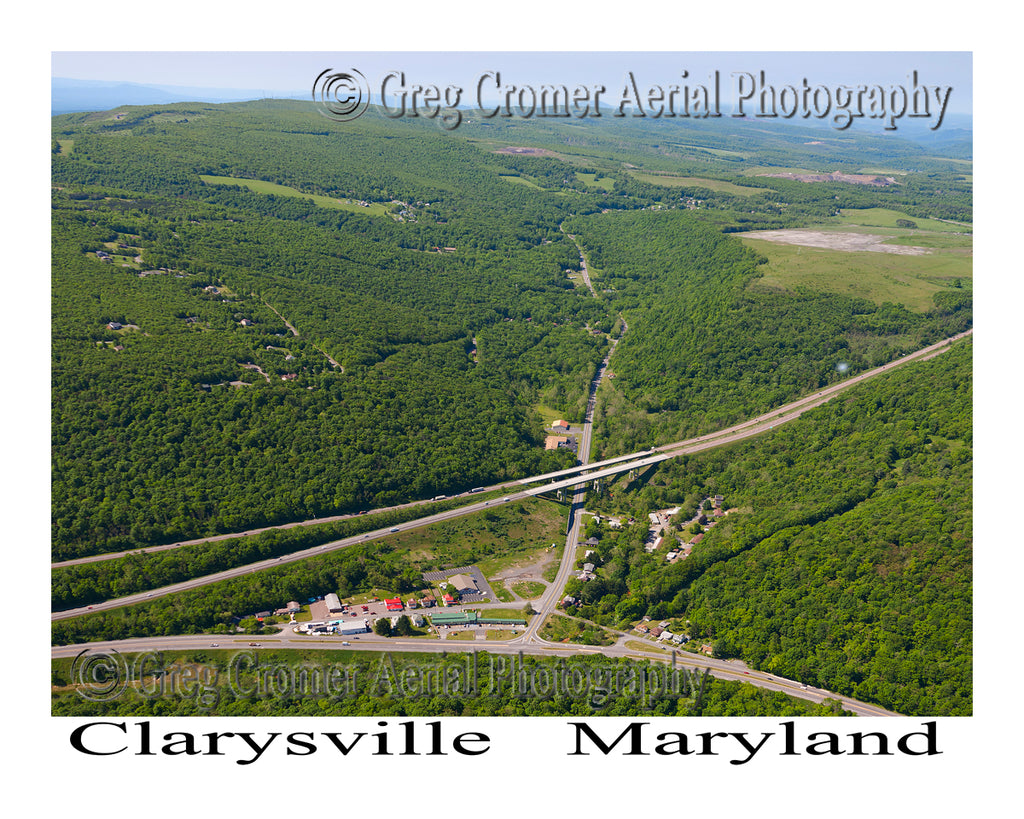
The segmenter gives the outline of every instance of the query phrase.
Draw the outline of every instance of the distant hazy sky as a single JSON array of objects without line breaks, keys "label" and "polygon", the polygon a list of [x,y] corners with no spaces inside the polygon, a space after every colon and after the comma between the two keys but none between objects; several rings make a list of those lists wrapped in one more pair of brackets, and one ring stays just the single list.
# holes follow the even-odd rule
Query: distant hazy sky
[{"label": "distant hazy sky", "polygon": [[799,83],[805,76],[811,84],[909,85],[908,75],[916,69],[921,84],[953,86],[949,110],[969,114],[972,106],[972,57],[970,52],[506,52],[494,51],[436,52],[53,52],[51,76],[92,80],[111,80],[174,86],[252,89],[273,96],[310,90],[317,75],[325,69],[344,70],[357,67],[372,84],[389,71],[405,71],[407,84],[458,85],[468,90],[485,71],[500,71],[504,84],[603,84],[610,89],[618,87],[629,70],[640,83],[664,85],[681,82],[681,72],[688,71],[690,84],[704,82],[711,71],[718,70],[726,82],[733,72],[766,72],[766,81],[777,85]]}]

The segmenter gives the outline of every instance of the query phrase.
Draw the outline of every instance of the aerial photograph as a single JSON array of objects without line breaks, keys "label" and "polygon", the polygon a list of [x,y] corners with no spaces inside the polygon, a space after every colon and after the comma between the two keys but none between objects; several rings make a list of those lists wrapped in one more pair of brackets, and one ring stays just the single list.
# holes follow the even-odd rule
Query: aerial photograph
[{"label": "aerial photograph", "polygon": [[[722,718],[825,718],[823,731],[852,732],[859,718],[941,718],[973,715],[973,149],[971,53],[471,52],[231,53],[53,52],[50,163],[50,714],[130,726],[145,717],[362,717],[381,727],[412,718],[586,717],[592,725],[574,739],[607,749],[620,732],[594,735],[603,718]],[[443,723],[412,722],[419,747],[471,752]],[[71,741],[105,754],[112,738],[94,728]]]}]

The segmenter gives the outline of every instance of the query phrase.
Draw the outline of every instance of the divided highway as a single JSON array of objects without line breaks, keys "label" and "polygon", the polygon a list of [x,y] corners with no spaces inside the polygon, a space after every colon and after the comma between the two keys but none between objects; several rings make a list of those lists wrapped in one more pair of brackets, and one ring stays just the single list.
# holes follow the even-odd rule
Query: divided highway
[{"label": "divided highway", "polygon": [[[514,484],[504,484],[487,487],[486,491],[505,490],[509,493],[503,497],[479,502],[413,520],[399,526],[400,531],[416,528],[482,511],[493,505],[513,502],[561,487],[578,487],[600,476],[619,473],[672,457],[730,444],[767,432],[777,426],[791,421],[861,382],[911,362],[931,358],[947,350],[954,341],[971,335],[974,330],[968,330],[882,366],[858,375],[750,420],[717,432],[659,447],[651,454],[650,450],[600,463],[616,463],[593,474],[584,474],[599,465],[584,464],[562,472],[577,472],[576,476],[525,490]],[[396,527],[379,529],[273,559],[266,560],[145,592],[74,609],[51,613],[51,620],[55,621],[144,602],[150,599],[206,585],[359,543],[376,540],[391,535]],[[590,452],[590,426],[587,422],[579,449],[582,458]],[[592,416],[596,384],[603,375],[607,359],[595,379],[588,405],[588,420]],[[577,506],[582,497],[579,489],[570,514],[570,524],[578,523]],[[529,478],[518,483],[524,485],[546,479],[549,475]],[[53,569],[68,564],[55,563]]]},{"label": "divided highway", "polygon": [[[54,621],[145,602],[150,599],[206,585],[347,546],[388,536],[392,533],[479,512],[495,504],[509,503],[556,489],[573,489],[566,540],[558,574],[539,601],[538,612],[521,636],[502,642],[487,641],[481,648],[490,653],[547,655],[597,653],[607,656],[670,662],[697,669],[706,669],[717,678],[737,680],[819,702],[829,697],[840,701],[844,709],[863,716],[894,716],[885,709],[758,671],[748,670],[742,663],[714,659],[684,652],[654,654],[627,647],[624,633],[612,647],[585,647],[548,643],[537,634],[546,616],[555,610],[563,588],[573,570],[586,482],[651,465],[680,455],[729,444],[766,432],[828,401],[854,385],[908,363],[932,358],[949,349],[952,343],[973,333],[969,330],[732,427],[646,451],[589,464],[593,412],[598,388],[609,362],[607,357],[592,382],[585,421],[579,447],[580,466],[519,481],[515,490],[500,484],[487,490],[503,489],[509,494],[417,519],[401,525],[354,536],[271,560],[267,560],[158,589],[81,608],[51,613]],[[372,651],[387,649],[418,652],[477,651],[475,642],[396,640],[365,635],[358,645],[343,646],[336,640],[306,637],[283,631],[279,636],[261,637],[261,644],[278,648],[311,647]],[[52,657],[71,657],[85,650],[134,652],[209,647],[209,635],[133,639],[52,647]],[[525,489],[519,487],[541,482],[541,486]],[[247,642],[231,640],[241,649]],[[110,554],[92,559],[113,558]]]}]

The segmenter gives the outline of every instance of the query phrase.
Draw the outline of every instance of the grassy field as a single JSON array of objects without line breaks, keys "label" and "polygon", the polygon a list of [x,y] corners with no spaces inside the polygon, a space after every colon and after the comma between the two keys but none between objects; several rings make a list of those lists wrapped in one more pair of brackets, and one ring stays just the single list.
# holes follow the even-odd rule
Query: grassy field
[{"label": "grassy field", "polygon": [[624,645],[630,649],[653,653],[663,653],[669,650],[667,648],[649,642],[638,640],[627,640]]},{"label": "grassy field", "polygon": [[505,505],[454,520],[402,532],[389,537],[389,543],[402,554],[402,558],[426,572],[447,565],[456,566],[476,564],[487,577],[525,558],[537,555],[552,543],[564,538],[565,512],[558,504],[549,501],[528,500]]},{"label": "grassy field", "polygon": [[642,182],[671,187],[699,187],[728,193],[736,195],[749,196],[764,192],[767,189],[751,187],[740,186],[730,182],[699,177],[692,177],[646,173],[642,172],[631,172],[634,177]]},{"label": "grassy field", "polygon": [[447,640],[456,640],[471,641],[476,640],[476,630],[465,629],[463,630],[453,631],[447,634],[444,639]]},{"label": "grassy field", "polygon": [[351,596],[340,601],[348,605],[360,605],[368,603],[375,599],[381,600],[395,597],[398,593],[392,590],[386,589],[374,588],[368,592]]},{"label": "grassy field", "polygon": [[542,417],[545,427],[550,427],[555,420],[565,420],[565,413],[542,404],[537,404],[532,408]]},{"label": "grassy field", "polygon": [[904,246],[914,246],[946,250],[958,250],[963,251],[964,255],[969,255],[973,247],[973,239],[972,235],[954,234],[928,234],[914,231],[909,235],[894,236],[886,240],[885,244]]},{"label": "grassy field", "polygon": [[853,225],[899,229],[897,220],[902,219],[914,222],[918,229],[943,233],[971,232],[971,225],[956,224],[932,219],[923,219],[911,216],[894,210],[882,208],[870,208],[868,209],[843,209],[837,217],[829,224]]},{"label": "grassy field", "polygon": [[488,580],[498,602],[508,603],[513,602],[515,599],[511,592],[505,587],[502,581],[488,578]]},{"label": "grassy field", "polygon": [[519,635],[520,632],[512,629],[488,629],[486,632],[486,640],[503,640],[510,639]]},{"label": "grassy field", "polygon": [[545,568],[542,574],[543,579],[550,583],[554,582],[558,573],[559,568],[565,546],[564,534],[560,542],[556,540],[552,549],[554,553],[554,558]]},{"label": "grassy field", "polygon": [[618,637],[599,626],[552,613],[545,621],[540,631],[541,638],[552,642],[566,642],[587,645],[612,645]]},{"label": "grassy field", "polygon": [[523,607],[495,607],[480,610],[483,617],[484,616],[500,619],[524,619]]},{"label": "grassy field", "polygon": [[316,194],[305,193],[293,188],[262,180],[258,180],[218,176],[200,175],[200,179],[207,185],[241,185],[257,193],[310,199],[319,206],[333,208],[374,215],[384,215],[388,212],[386,207],[378,203],[370,203],[366,206],[361,206],[357,202],[347,199],[338,199]]},{"label": "grassy field", "polygon": [[542,188],[530,180],[518,175],[500,175],[500,178],[509,182],[517,184],[521,184],[538,190],[544,190]]},{"label": "grassy field", "polygon": [[614,179],[610,177],[603,177],[599,174],[595,173],[589,173],[577,172],[576,176],[585,184],[588,189],[601,189],[610,192],[614,189]]},{"label": "grassy field", "polygon": [[542,583],[535,581],[523,581],[512,585],[512,591],[524,600],[534,599],[540,597],[545,591],[547,587]]},{"label": "grassy field", "polygon": [[[912,310],[923,312],[933,307],[933,294],[949,287],[959,278],[968,284],[972,278],[972,257],[959,248],[918,256],[863,251],[850,252],[776,243],[743,237],[742,241],[769,260],[767,265],[762,267],[763,277],[754,281],[751,286],[794,291],[799,287],[869,299],[877,304],[888,301],[901,304]],[[923,246],[924,236],[907,237],[906,243]]]}]

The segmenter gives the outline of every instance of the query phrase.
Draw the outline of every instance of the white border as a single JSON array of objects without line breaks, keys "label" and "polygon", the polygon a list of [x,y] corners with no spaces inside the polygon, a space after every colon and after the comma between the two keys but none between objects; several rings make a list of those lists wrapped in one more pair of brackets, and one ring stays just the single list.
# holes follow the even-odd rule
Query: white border
[{"label": "white border", "polygon": [[[1010,599],[1007,586],[1019,566],[1014,527],[1001,523],[1016,505],[1010,467],[1019,448],[1016,432],[1007,443],[998,433],[1019,414],[1004,381],[1017,375],[1008,354],[1020,286],[1005,279],[1017,277],[1011,202],[1000,201],[1002,175],[1014,175],[1019,102],[1006,91],[1016,87],[1016,69],[1005,56],[1020,53],[1004,14],[958,7],[962,20],[939,8],[864,2],[831,10],[821,4],[717,5],[707,9],[550,4],[532,1],[486,7],[482,4],[299,8],[218,7],[194,1],[143,7],[136,3],[50,4],[29,13],[44,42],[28,39],[5,63],[8,85],[19,86],[6,129],[17,133],[6,151],[14,180],[5,197],[19,215],[32,213],[31,240],[8,234],[18,245],[7,270],[15,295],[8,303],[14,328],[8,351],[33,349],[25,369],[17,365],[8,383],[8,428],[21,440],[8,460],[8,519],[18,521],[8,547],[47,551],[40,536],[48,519],[47,360],[40,353],[48,301],[44,218],[48,172],[47,87],[50,51],[101,48],[285,50],[494,50],[511,49],[732,51],[778,49],[967,50],[975,52],[976,209],[977,216],[976,453],[977,542],[983,547],[976,563],[976,717],[939,721],[946,753],[936,760],[800,760],[772,758],[740,768],[708,761],[639,759],[584,760],[561,757],[563,720],[498,720],[493,764],[406,766],[403,760],[349,760],[316,777],[299,777],[296,767],[280,761],[243,768],[216,760],[179,760],[158,766],[141,759],[88,760],[67,749],[67,721],[50,719],[41,670],[48,667],[46,620],[36,608],[45,595],[46,565],[7,574],[8,596],[19,616],[8,620],[16,644],[27,629],[29,674],[4,674],[10,711],[20,715],[7,733],[8,746],[19,755],[9,780],[19,792],[37,777],[49,779],[47,802],[89,817],[134,808],[156,817],[237,807],[281,811],[488,811],[500,817],[528,813],[608,816],[662,809],[677,811],[750,809],[762,816],[791,816],[810,811],[850,817],[871,809],[882,816],[908,810],[933,816],[959,816],[983,795],[989,803],[1009,793],[1008,759],[1013,759],[1015,694],[999,658],[1016,650],[993,601]],[[217,730],[302,730],[297,720],[214,720]],[[710,720],[707,727],[690,722],[678,730],[770,730],[759,720]],[[472,719],[466,726],[487,731],[492,721]],[[211,721],[200,720],[193,730],[212,731]],[[28,82],[30,96],[17,93]]]}]

